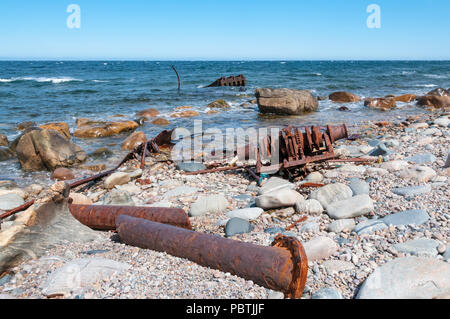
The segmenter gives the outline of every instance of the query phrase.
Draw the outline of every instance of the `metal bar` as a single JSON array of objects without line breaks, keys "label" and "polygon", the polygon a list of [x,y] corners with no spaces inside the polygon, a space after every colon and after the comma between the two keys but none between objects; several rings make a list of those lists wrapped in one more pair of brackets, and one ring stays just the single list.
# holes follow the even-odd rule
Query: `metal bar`
[{"label": "metal bar", "polygon": [[175,72],[177,76],[178,82],[178,91],[180,91],[181,84],[180,77],[174,65],[171,66],[172,68]]},{"label": "metal bar", "polygon": [[125,215],[153,221],[158,223],[169,224],[174,226],[188,229],[192,229],[192,227],[188,216],[183,209],[175,208],[140,207],[130,206],[115,206],[93,205],[80,205],[70,204],[69,209],[72,215],[81,223],[93,229],[102,230],[115,230],[116,226],[116,220],[119,215]]},{"label": "metal bar", "polygon": [[194,172],[184,172],[184,175],[195,175],[213,173],[223,171],[228,171],[241,169],[245,169],[252,166],[228,166],[224,167],[218,167],[210,169],[196,171]]},{"label": "metal bar", "polygon": [[185,258],[205,267],[209,267],[238,276],[273,290],[282,291],[289,298],[301,298],[306,282],[308,267],[307,257],[303,247],[297,239],[284,236],[277,236],[271,247],[256,245],[224,238],[214,235],[201,233],[128,216],[120,215],[117,219],[117,230],[122,242],[130,245],[166,253],[181,258]]},{"label": "metal bar", "polygon": [[0,220],[1,220],[15,214],[27,209],[33,205],[35,201],[34,200],[30,200],[32,201],[27,202],[20,206],[8,211],[1,215],[0,216]]}]

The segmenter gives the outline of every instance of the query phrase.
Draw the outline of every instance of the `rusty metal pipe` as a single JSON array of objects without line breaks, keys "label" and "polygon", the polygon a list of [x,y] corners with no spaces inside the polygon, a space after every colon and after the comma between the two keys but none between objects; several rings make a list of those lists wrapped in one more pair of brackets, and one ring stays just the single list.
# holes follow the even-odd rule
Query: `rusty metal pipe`
[{"label": "rusty metal pipe", "polygon": [[282,291],[289,298],[301,298],[305,286],[308,268],[307,258],[302,245],[296,238],[281,236],[276,237],[272,247],[256,245],[224,238],[214,235],[201,233],[124,215],[119,215],[116,221],[116,228],[121,239],[125,244],[167,253],[174,256],[190,260],[202,266],[220,270],[246,279],[273,290]]},{"label": "rusty metal pipe", "polygon": [[116,206],[94,205],[82,205],[70,204],[69,209],[72,215],[81,223],[93,229],[102,230],[116,230],[116,220],[119,215],[125,215],[140,218],[144,220],[148,220],[164,224],[168,224],[190,230],[192,227],[188,216],[183,209],[175,208],[142,207],[128,206]]}]

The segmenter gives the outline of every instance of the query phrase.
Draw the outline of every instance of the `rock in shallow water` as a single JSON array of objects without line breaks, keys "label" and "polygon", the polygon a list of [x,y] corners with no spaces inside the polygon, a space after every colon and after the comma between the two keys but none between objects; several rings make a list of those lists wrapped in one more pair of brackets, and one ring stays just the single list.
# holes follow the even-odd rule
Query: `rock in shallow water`
[{"label": "rock in shallow water", "polygon": [[227,199],[222,195],[212,195],[200,198],[193,204],[191,206],[189,214],[191,216],[200,216],[212,213],[220,213],[224,211],[227,207],[229,203]]},{"label": "rock in shallow water", "polygon": [[415,257],[407,257],[405,258],[399,258],[389,262],[378,268],[368,277],[362,286],[357,296],[358,299],[420,299],[418,298],[430,299],[444,295],[450,294],[450,264],[436,259]]},{"label": "rock in shallow water", "polygon": [[327,213],[331,218],[338,219],[343,219],[356,217],[364,215],[374,211],[374,205],[372,199],[366,194],[362,195],[359,195],[343,200],[335,202],[327,206]]},{"label": "rock in shallow water", "polygon": [[247,220],[239,218],[231,218],[227,223],[225,227],[225,236],[227,237],[231,237],[238,234],[248,233],[252,231],[254,227],[254,226],[250,224]]}]

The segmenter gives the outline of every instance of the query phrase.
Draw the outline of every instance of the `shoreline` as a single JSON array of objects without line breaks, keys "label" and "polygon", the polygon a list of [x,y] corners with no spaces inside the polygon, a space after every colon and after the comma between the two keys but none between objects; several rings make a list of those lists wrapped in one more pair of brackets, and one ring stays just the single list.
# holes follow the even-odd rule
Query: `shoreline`
[{"label": "shoreline", "polygon": [[[450,129],[446,126],[432,124],[437,117],[448,117],[448,112],[439,114],[424,114],[414,116],[409,126],[395,125],[378,126],[372,123],[359,124],[351,133],[361,133],[363,137],[355,141],[336,141],[336,148],[341,154],[354,155],[357,150],[361,155],[375,148],[368,143],[373,140],[384,141],[390,152],[389,161],[382,164],[360,165],[345,164],[333,169],[319,169],[324,184],[340,183],[348,185],[352,182],[349,178],[356,178],[369,186],[369,195],[374,203],[374,210],[353,219],[356,225],[370,221],[365,217],[382,219],[386,216],[413,209],[424,209],[429,217],[425,224],[412,226],[406,225],[374,228],[368,224],[365,229],[370,229],[365,234],[352,231],[331,232],[327,230],[333,220],[326,212],[316,213],[297,212],[291,207],[265,210],[263,214],[251,222],[254,231],[231,238],[267,246],[274,235],[267,233],[267,228],[280,227],[284,229],[304,215],[309,218],[298,225],[288,233],[304,243],[314,240],[327,247],[327,252],[317,260],[311,261],[304,298],[310,298],[324,288],[332,288],[345,298],[355,298],[361,285],[379,266],[408,255],[393,246],[415,239],[425,238],[436,242],[437,246],[429,250],[427,256],[445,263],[443,255],[449,254],[448,241],[450,215],[448,204],[450,198],[448,193],[449,169],[443,168],[450,148]],[[101,232],[98,240],[84,244],[67,244],[50,249],[45,256],[38,259],[27,261],[12,269],[13,275],[0,286],[0,295],[5,294],[15,298],[48,298],[38,286],[44,285],[50,272],[74,260],[87,257],[100,257],[114,260],[131,266],[130,270],[69,294],[65,298],[281,298],[280,293],[269,291],[241,278],[199,266],[189,261],[164,254],[123,245],[112,240],[113,233]],[[200,198],[214,194],[225,197],[228,203],[221,211],[190,218],[194,230],[224,236],[224,227],[227,212],[245,207],[255,199],[258,189],[245,174],[229,172],[194,176],[182,175],[174,166],[148,158],[141,179],[148,179],[152,182],[147,185],[139,185],[134,181],[116,186],[117,191],[106,191],[101,183],[84,194],[95,202],[116,201],[137,205],[170,205],[190,212],[193,204]],[[428,184],[433,191],[411,198],[392,193],[393,188],[414,186]],[[419,163],[407,162],[399,169],[388,166],[393,161],[403,161],[410,156],[432,153],[434,158],[432,162]],[[435,175],[424,178],[414,170],[415,166],[424,166],[434,171]],[[126,164],[123,170],[135,171],[138,166],[137,160]],[[299,191],[306,199],[315,190],[307,188]],[[166,197],[171,190],[174,197]]]}]

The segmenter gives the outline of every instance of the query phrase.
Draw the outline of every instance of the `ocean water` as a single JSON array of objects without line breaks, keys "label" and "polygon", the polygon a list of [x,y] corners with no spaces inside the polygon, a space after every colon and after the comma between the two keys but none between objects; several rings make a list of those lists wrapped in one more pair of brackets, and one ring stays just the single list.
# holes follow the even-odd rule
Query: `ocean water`
[{"label": "ocean water", "polygon": [[[91,61],[87,62],[63,61],[24,61],[18,62],[0,61],[0,133],[6,134],[11,141],[20,134],[15,128],[19,122],[34,121],[40,124],[57,121],[66,121],[74,131],[76,118],[110,119],[114,114],[121,114],[130,119],[135,119],[135,112],[148,108],[156,108],[173,123],[168,127],[159,127],[147,123],[139,129],[153,136],[165,128],[181,127],[192,128],[194,118],[182,119],[171,119],[170,115],[176,107],[190,105],[202,115],[194,119],[203,119],[203,128],[254,127],[266,127],[290,124],[301,125],[310,124],[345,123],[352,125],[367,119],[383,119],[423,112],[419,107],[399,103],[397,110],[386,112],[371,110],[363,106],[363,102],[345,104],[352,112],[343,112],[336,110],[343,105],[325,101],[319,101],[319,111],[301,116],[260,116],[256,107],[244,108],[240,104],[254,98],[254,89],[258,87],[309,89],[315,96],[327,95],[335,91],[349,91],[364,97],[380,97],[390,94],[399,95],[409,93],[420,95],[438,87],[450,88],[450,61],[232,61],[228,62],[184,61]],[[104,139],[73,139],[76,143],[88,151],[107,144],[114,150],[120,151],[120,143],[127,135]],[[237,75],[245,74],[248,84],[246,88],[204,88],[221,76]],[[18,161],[0,162],[0,178],[31,179],[36,175],[20,172]],[[232,105],[232,109],[208,116],[207,104],[217,99],[224,99]],[[177,91],[177,77],[170,65],[175,65],[181,77],[181,91]]]}]

